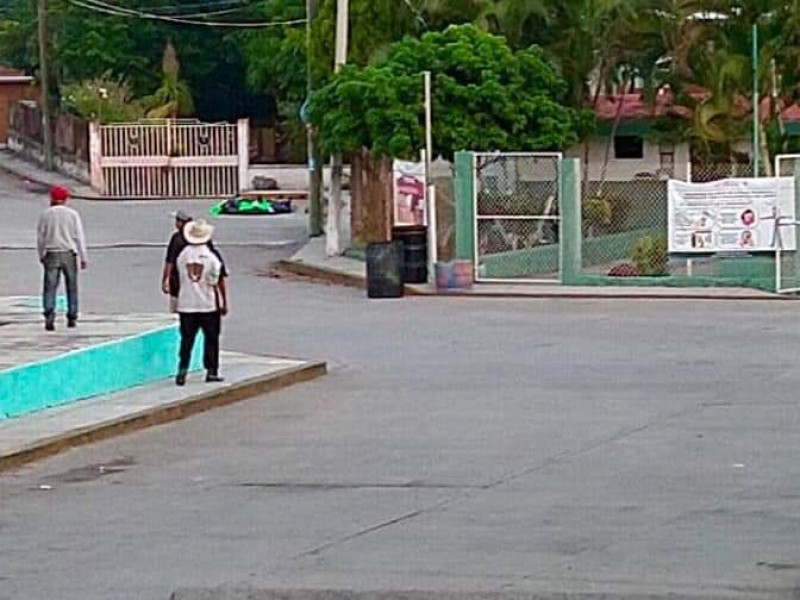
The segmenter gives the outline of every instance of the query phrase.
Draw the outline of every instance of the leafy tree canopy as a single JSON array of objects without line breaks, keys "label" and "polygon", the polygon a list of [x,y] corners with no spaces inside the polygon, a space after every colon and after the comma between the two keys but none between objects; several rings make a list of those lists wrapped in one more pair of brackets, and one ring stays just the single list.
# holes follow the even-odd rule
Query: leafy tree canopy
[{"label": "leafy tree canopy", "polygon": [[485,33],[470,25],[450,27],[441,33],[427,33],[419,39],[408,38],[391,46],[385,59],[371,67],[347,66],[312,98],[311,119],[320,129],[327,152],[351,152],[365,147],[381,155],[412,157],[424,146],[423,71],[430,70],[433,78],[434,152],[448,157],[458,150],[552,150],[565,148],[577,142],[593,119],[588,113],[571,109],[562,104],[567,85],[537,47],[513,52],[503,38]]},{"label": "leafy tree canopy", "polygon": [[[194,27],[144,19],[120,17],[89,10],[62,0],[49,0],[50,54],[52,65],[53,82],[57,88],[102,77],[126,80],[134,97],[142,97],[155,93],[162,84],[162,55],[165,44],[172,42],[181,59],[181,74],[196,97],[197,112],[202,117],[210,120],[235,118],[244,114],[253,96],[247,89],[245,81],[245,62],[240,45],[227,31],[208,27]],[[38,70],[36,3],[31,0],[0,0],[0,64],[21,68],[35,74]],[[115,4],[128,8],[188,13],[197,11],[198,0],[110,0]]]}]

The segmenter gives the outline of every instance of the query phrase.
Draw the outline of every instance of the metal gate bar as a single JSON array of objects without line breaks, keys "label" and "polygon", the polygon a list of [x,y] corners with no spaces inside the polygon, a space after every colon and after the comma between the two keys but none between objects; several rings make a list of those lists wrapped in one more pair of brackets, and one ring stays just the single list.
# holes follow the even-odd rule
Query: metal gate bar
[{"label": "metal gate bar", "polygon": [[99,155],[96,167],[100,169],[103,195],[114,197],[215,197],[235,194],[239,190],[241,169],[240,126],[225,123],[209,124],[193,120],[155,120],[126,124],[99,126]]},{"label": "metal gate bar", "polygon": [[562,153],[475,153],[473,173],[474,181],[473,191],[475,280],[481,282],[508,282],[555,283],[560,282],[559,242],[560,236],[559,195],[559,165],[562,159]]}]

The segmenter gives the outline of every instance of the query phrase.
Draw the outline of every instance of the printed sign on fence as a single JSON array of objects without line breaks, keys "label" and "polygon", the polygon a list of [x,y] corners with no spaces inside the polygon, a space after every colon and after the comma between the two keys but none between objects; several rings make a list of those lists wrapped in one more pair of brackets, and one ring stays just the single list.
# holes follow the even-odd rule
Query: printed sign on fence
[{"label": "printed sign on fence", "polygon": [[418,226],[427,224],[426,205],[425,164],[405,161],[395,160],[393,164],[393,187],[394,221],[395,226]]},{"label": "printed sign on fence", "polygon": [[[706,183],[690,183],[674,180],[668,182],[668,210],[669,252],[676,253],[749,252],[775,250],[779,239],[783,250],[796,250],[795,226],[787,224],[795,220],[795,190],[793,177],[777,178],[732,178]],[[776,226],[776,218],[787,225],[780,227],[779,238]]]}]

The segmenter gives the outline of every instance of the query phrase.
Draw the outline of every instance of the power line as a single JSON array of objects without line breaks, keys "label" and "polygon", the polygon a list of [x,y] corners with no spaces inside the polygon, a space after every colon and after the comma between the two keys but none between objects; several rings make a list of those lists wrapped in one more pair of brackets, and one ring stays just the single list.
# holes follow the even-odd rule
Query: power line
[{"label": "power line", "polygon": [[203,12],[193,13],[168,14],[160,13],[151,13],[157,16],[168,16],[176,18],[186,19],[217,16],[239,12],[249,7],[246,6],[240,6],[240,7],[221,9]]},{"label": "power line", "polygon": [[68,0],[69,4],[100,13],[120,17],[162,21],[181,24],[216,27],[247,28],[264,28],[276,26],[287,26],[305,23],[307,19],[297,19],[281,21],[253,22],[234,22],[198,20],[198,16],[208,16],[212,13],[202,13],[194,18],[189,18],[151,13],[108,4],[99,0]]},{"label": "power line", "polygon": [[100,0],[86,0],[78,5],[91,10],[96,8],[98,12],[119,16],[169,20],[174,19],[180,19],[201,18],[218,15],[231,10],[221,11],[204,12],[192,14],[168,15],[162,15],[122,6],[107,3]]},{"label": "power line", "polygon": [[211,1],[164,6],[144,7],[137,7],[138,10],[155,14],[166,12],[174,12],[186,9],[208,9],[212,10],[219,9],[233,5],[241,5],[242,9],[250,6],[247,0],[211,0]]}]

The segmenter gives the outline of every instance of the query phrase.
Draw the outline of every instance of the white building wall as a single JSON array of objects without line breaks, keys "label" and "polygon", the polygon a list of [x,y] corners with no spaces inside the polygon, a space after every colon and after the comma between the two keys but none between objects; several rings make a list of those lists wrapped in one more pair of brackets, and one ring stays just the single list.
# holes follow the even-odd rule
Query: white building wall
[{"label": "white building wall", "polygon": [[[589,157],[588,168],[590,181],[597,181],[601,179],[606,153],[607,144],[610,144],[608,166],[606,172],[606,181],[628,181],[638,178],[659,177],[662,166],[662,149],[666,152],[671,151],[673,159],[673,171],[671,177],[685,180],[690,159],[689,147],[688,143],[677,144],[670,147],[666,147],[643,140],[643,159],[621,159],[615,158],[613,141],[609,138],[592,138],[589,142]],[[568,150],[565,155],[569,157],[581,159],[583,169],[584,145],[580,144]]]}]

